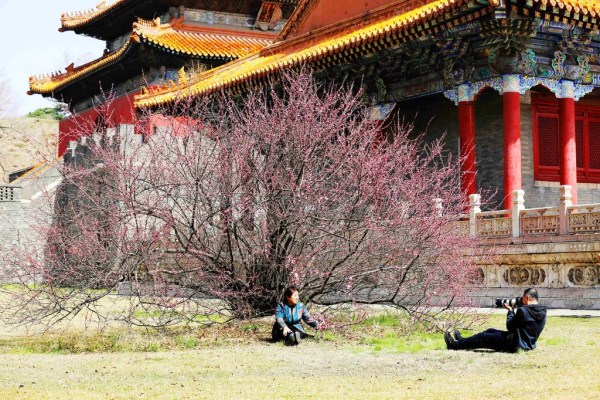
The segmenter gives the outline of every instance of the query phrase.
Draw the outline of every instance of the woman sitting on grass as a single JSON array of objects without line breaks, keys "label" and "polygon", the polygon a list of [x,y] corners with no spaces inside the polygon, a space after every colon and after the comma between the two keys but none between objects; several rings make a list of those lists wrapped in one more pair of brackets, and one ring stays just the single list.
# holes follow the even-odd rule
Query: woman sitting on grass
[{"label": "woman sitting on grass", "polygon": [[273,341],[278,341],[285,340],[286,345],[298,345],[307,335],[302,325],[302,320],[315,329],[318,329],[318,323],[310,315],[305,305],[299,302],[299,293],[297,287],[291,286],[284,291],[284,301],[278,304],[276,312],[276,321],[273,326],[272,331],[272,335]]}]

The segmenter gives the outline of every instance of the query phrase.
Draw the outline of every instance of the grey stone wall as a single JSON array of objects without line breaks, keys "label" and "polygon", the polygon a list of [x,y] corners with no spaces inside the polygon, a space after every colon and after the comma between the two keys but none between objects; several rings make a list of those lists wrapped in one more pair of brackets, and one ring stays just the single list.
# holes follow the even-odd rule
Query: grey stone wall
[{"label": "grey stone wall", "polygon": [[477,181],[477,187],[488,192],[491,196],[489,204],[483,206],[489,209],[501,208],[503,203],[504,195],[504,147],[503,134],[504,128],[502,108],[503,103],[502,98],[496,91],[488,91],[481,94],[475,103],[476,141]]},{"label": "grey stone wall", "polygon": [[[491,209],[501,206],[503,197],[503,130],[502,97],[495,92],[489,91],[481,94],[475,104],[476,126],[476,143],[477,183],[478,187],[491,194],[490,203],[485,207]],[[445,145],[448,151],[458,156],[459,141],[458,124],[458,108],[450,101],[442,96],[435,96],[422,101],[405,104],[400,104],[399,119],[409,122],[414,122],[415,132],[426,132],[426,140],[431,141],[439,138],[445,134]]]},{"label": "grey stone wall", "polygon": [[29,236],[30,230],[29,226],[25,223],[27,216],[30,212],[31,204],[21,202],[20,196],[22,187],[7,186],[0,186],[0,216],[0,283],[3,283],[12,281],[10,271],[11,269],[12,249]]},{"label": "grey stone wall", "polygon": [[[46,227],[51,223],[53,215],[54,193],[60,181],[59,172],[55,167],[48,167],[44,166],[40,172],[19,181],[20,185],[0,185],[0,283],[15,282],[15,254],[25,254],[42,257],[45,244],[43,233]],[[21,249],[15,253],[15,248]]]},{"label": "grey stone wall", "polygon": [[5,194],[0,196],[0,256],[5,254],[17,238],[15,234],[15,230],[18,230],[21,225],[21,222],[26,211],[26,204],[21,203],[20,197],[21,187],[0,186],[0,193]]}]

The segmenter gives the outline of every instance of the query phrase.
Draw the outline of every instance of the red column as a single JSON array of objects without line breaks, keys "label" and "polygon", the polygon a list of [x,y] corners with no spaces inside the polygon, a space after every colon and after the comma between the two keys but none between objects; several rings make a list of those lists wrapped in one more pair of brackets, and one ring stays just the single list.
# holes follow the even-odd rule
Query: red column
[{"label": "red column", "polygon": [[476,193],[476,181],[475,176],[476,172],[475,135],[475,126],[474,101],[460,101],[458,104],[459,120],[460,151],[461,163],[461,190],[466,199],[467,204],[469,200],[469,195]]},{"label": "red column", "polygon": [[518,189],[522,189],[522,181],[521,174],[522,170],[521,161],[521,124],[520,101],[520,93],[517,91],[505,91],[503,95],[504,131],[504,209],[512,209],[512,192]]},{"label": "red column", "polygon": [[575,102],[573,97],[568,95],[559,99],[559,126],[560,148],[560,185],[569,185],[573,188],[571,190],[572,196],[572,204],[577,204],[577,173],[576,150],[575,110]]}]

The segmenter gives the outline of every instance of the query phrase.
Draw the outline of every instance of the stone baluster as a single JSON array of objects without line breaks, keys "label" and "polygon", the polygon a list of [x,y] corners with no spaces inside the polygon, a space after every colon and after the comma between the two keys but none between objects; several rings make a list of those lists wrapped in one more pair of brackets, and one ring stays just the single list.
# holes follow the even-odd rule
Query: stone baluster
[{"label": "stone baluster", "polygon": [[120,124],[117,131],[119,136],[121,154],[129,154],[133,149],[142,144],[142,135],[135,135],[134,125],[130,124]]},{"label": "stone baluster", "polygon": [[116,128],[107,128],[106,132],[106,136],[108,139],[109,146],[113,146],[114,144],[116,133]]},{"label": "stone baluster", "polygon": [[95,146],[100,147],[102,138],[101,134],[97,132],[95,132],[92,134],[92,138],[94,142]]},{"label": "stone baluster", "polygon": [[469,227],[471,237],[477,237],[477,214],[481,212],[481,198],[479,194],[471,194],[469,197],[469,215],[470,229]]},{"label": "stone baluster", "polygon": [[67,151],[70,152],[70,156],[73,160],[75,158],[76,152],[78,146],[78,142],[74,140],[70,140],[72,141],[69,141],[67,147]]},{"label": "stone baluster", "polygon": [[512,237],[516,238],[520,236],[520,215],[521,211],[525,209],[524,200],[524,190],[514,190],[512,194],[513,198],[512,207]]},{"label": "stone baluster", "polygon": [[559,235],[568,235],[568,226],[569,216],[568,209],[572,204],[572,192],[571,194],[572,187],[569,185],[560,185],[559,188],[560,197],[559,212]]},{"label": "stone baluster", "polygon": [[443,202],[441,198],[434,198],[433,201],[433,209],[436,216],[441,217],[443,214]]}]

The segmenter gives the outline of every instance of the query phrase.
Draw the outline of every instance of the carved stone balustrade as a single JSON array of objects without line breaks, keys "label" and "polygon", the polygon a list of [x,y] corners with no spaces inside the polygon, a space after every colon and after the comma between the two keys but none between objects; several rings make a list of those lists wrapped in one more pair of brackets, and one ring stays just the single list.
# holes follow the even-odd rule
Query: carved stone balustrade
[{"label": "carved stone balustrade", "polygon": [[538,236],[562,236],[600,233],[600,204],[571,205],[571,187],[563,184],[560,188],[560,199],[557,207],[547,207],[526,209],[524,203],[524,194],[522,190],[515,190],[513,194],[513,210],[480,211],[480,197],[476,194],[470,196],[470,207],[469,220],[471,236],[483,238],[498,238],[511,237],[516,238]]},{"label": "carved stone balustrade", "polygon": [[521,227],[520,232],[520,236],[551,235],[559,235],[559,211],[558,207],[545,207],[543,208],[527,209],[520,211],[520,221]]},{"label": "carved stone balustrade", "polygon": [[454,222],[453,228],[457,233],[468,235],[470,231],[469,230],[469,220],[462,220]]},{"label": "carved stone balustrade", "polygon": [[[481,211],[479,194],[470,195],[469,223],[471,236],[482,238],[477,247],[484,257],[479,260],[475,286],[472,296],[474,302],[483,306],[492,306],[494,298],[519,296],[526,287],[535,287],[543,289],[541,303],[553,308],[600,309],[600,204],[572,205],[571,188],[567,185],[559,186],[560,198],[556,200],[558,206],[526,209],[524,202],[524,193],[517,189],[513,194],[513,205],[511,210]],[[495,255],[489,258],[485,256],[491,248]]]},{"label": "carved stone balustrade", "polygon": [[583,205],[571,206],[567,208],[568,226],[568,234],[593,233],[600,233],[600,204],[590,204],[588,205]]},{"label": "carved stone balustrade", "polygon": [[491,211],[481,212],[476,215],[476,231],[478,236],[483,237],[506,237],[511,235],[512,227],[512,219],[510,215],[510,210],[499,210],[497,211]]}]

